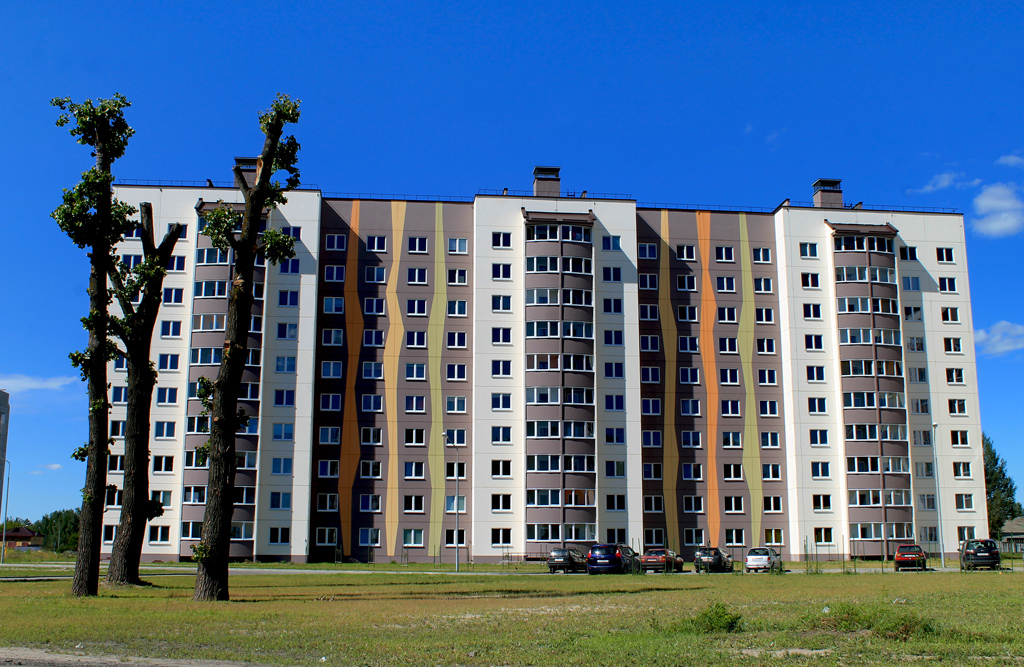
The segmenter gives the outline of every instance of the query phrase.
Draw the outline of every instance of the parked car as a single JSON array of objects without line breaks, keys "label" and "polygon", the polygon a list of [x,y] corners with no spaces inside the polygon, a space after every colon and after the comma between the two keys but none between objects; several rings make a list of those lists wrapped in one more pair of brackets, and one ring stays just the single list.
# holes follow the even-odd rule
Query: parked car
[{"label": "parked car", "polygon": [[677,553],[669,549],[661,548],[653,548],[645,551],[641,559],[641,563],[644,570],[661,571],[666,573],[681,572],[685,571],[685,560],[680,557]]},{"label": "parked car", "polygon": [[777,571],[782,572],[784,569],[781,557],[774,549],[765,547],[757,547],[749,549],[745,557],[744,566],[746,572],[757,571]]},{"label": "parked car", "polygon": [[572,572],[584,571],[587,567],[587,560],[579,550],[575,548],[556,548],[551,550],[547,561],[549,569],[552,574],[559,570],[567,573]]},{"label": "parked car", "polygon": [[626,573],[631,574],[643,570],[640,559],[636,552],[624,544],[595,544],[589,551],[587,557],[587,574],[612,573]]},{"label": "parked car", "polygon": [[961,544],[959,550],[959,564],[961,570],[971,570],[981,567],[987,567],[994,570],[1001,569],[1001,558],[998,546],[994,540],[988,539],[966,540]]},{"label": "parked car", "polygon": [[911,545],[899,545],[893,558],[895,572],[905,569],[918,569],[923,570],[927,568],[927,561],[926,552],[918,545],[915,544]]},{"label": "parked car", "polygon": [[733,564],[732,557],[728,554],[715,547],[701,547],[696,550],[694,557],[695,568],[698,573],[703,570],[709,572],[729,572],[733,571]]}]

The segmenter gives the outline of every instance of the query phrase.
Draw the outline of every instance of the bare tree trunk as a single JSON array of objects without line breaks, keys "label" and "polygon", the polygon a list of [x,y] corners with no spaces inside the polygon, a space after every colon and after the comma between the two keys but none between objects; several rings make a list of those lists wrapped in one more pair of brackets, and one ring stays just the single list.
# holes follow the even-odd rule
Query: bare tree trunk
[{"label": "bare tree trunk", "polygon": [[[80,520],[78,556],[71,591],[76,596],[97,596],[106,487],[108,447],[107,355],[108,305],[109,300],[107,280],[111,247],[107,241],[108,229],[99,229],[95,234],[95,242],[92,247],[89,293],[90,297],[90,331],[85,364],[89,405],[89,439],[87,447],[87,469]],[[111,225],[111,204],[109,196],[97,201],[97,217],[100,227]],[[109,174],[109,168],[100,145],[95,149],[97,166],[101,172]]]}]

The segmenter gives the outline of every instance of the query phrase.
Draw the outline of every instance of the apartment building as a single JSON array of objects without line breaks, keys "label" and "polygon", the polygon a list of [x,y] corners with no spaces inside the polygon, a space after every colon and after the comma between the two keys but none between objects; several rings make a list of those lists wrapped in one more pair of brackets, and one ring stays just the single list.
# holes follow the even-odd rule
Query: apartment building
[{"label": "apartment building", "polygon": [[[673,548],[687,554],[704,543],[733,550],[768,544],[796,561],[818,552],[883,558],[908,541],[950,554],[964,538],[987,535],[981,435],[963,220],[956,212],[845,205],[839,180],[819,179],[812,201],[762,209],[703,210],[645,205],[625,196],[562,193],[558,167],[537,167],[532,192],[482,191],[476,196],[441,200],[340,197],[299,189],[265,223],[296,238],[296,259],[258,269],[243,406],[252,417],[238,437],[239,462],[232,556],[270,560],[494,561],[602,540]],[[149,524],[146,559],[186,558],[200,533],[206,493],[206,463],[194,452],[206,440],[194,383],[219,365],[232,260],[200,234],[205,209],[219,201],[240,202],[235,189],[207,185],[118,184],[118,199],[152,203],[158,231],[177,221],[189,227],[169,267],[153,360],[161,372],[153,410],[152,489],[166,513]],[[118,484],[123,385],[123,362],[112,362],[112,484]],[[103,539],[109,546],[117,526],[119,491],[110,492]],[[126,262],[140,252],[136,238],[119,245]]]}]

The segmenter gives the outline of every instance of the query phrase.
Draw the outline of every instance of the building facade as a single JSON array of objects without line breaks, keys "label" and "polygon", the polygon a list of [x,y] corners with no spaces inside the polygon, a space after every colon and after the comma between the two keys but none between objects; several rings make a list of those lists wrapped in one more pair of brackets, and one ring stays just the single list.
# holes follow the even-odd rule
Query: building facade
[{"label": "building facade", "polygon": [[[454,201],[329,197],[316,190],[297,190],[265,223],[296,238],[296,259],[258,269],[243,406],[252,418],[240,434],[232,556],[268,560],[497,561],[602,541],[669,547],[688,555],[701,544],[734,550],[769,545],[795,561],[818,555],[884,557],[914,540],[932,552],[952,553],[963,538],[987,536],[981,433],[963,219],[953,212],[869,209],[843,203],[839,180],[816,181],[813,203],[784,202],[773,210],[700,210],[644,205],[625,197],[562,193],[557,168],[537,167],[533,192],[494,192]],[[151,489],[166,511],[151,522],[144,554],[150,560],[186,558],[200,533],[206,495],[206,464],[195,451],[207,438],[194,383],[219,365],[232,259],[200,235],[203,212],[218,201],[239,202],[237,190],[200,186],[118,185],[119,200],[152,203],[157,230],[177,221],[188,226],[169,268],[153,357],[160,374],[153,413]],[[112,484],[119,485],[124,367],[112,362]],[[103,540],[110,545],[118,520],[119,491],[109,493]],[[126,262],[142,251],[136,238],[119,245]]]}]

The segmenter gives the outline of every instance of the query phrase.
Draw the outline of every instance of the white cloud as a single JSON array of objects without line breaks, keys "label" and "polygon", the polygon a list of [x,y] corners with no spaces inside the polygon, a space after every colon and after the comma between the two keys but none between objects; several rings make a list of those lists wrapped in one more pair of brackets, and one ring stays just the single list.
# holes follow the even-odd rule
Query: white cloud
[{"label": "white cloud", "polygon": [[995,163],[999,165],[1015,167],[1024,167],[1024,158],[1017,155],[1006,155],[999,158]]},{"label": "white cloud", "polygon": [[0,389],[4,389],[10,393],[15,393],[33,390],[59,390],[70,384],[79,380],[79,378],[74,376],[67,376],[47,378],[41,377],[34,377],[17,374],[0,375]]},{"label": "white cloud", "polygon": [[997,237],[1013,235],[1019,232],[1024,224],[1024,202],[1018,196],[1018,186],[1013,183],[997,183],[985,187],[979,195],[975,197],[974,204],[975,212],[982,217],[973,220],[973,228],[980,234]]},{"label": "white cloud", "polygon": [[976,187],[982,183],[981,179],[977,178],[969,181],[964,180],[965,174],[962,172],[946,172],[935,175],[924,187],[917,189],[908,189],[907,194],[925,194],[952,187],[959,189],[963,189],[972,187]]},{"label": "white cloud", "polygon": [[1024,349],[1024,325],[1016,324],[1004,320],[996,323],[987,330],[979,329],[975,331],[975,347],[980,354],[992,356],[1000,356],[1015,351]]},{"label": "white cloud", "polygon": [[62,465],[54,463],[49,464],[42,464],[37,466],[44,469],[54,471],[62,469],[63,467]]}]

